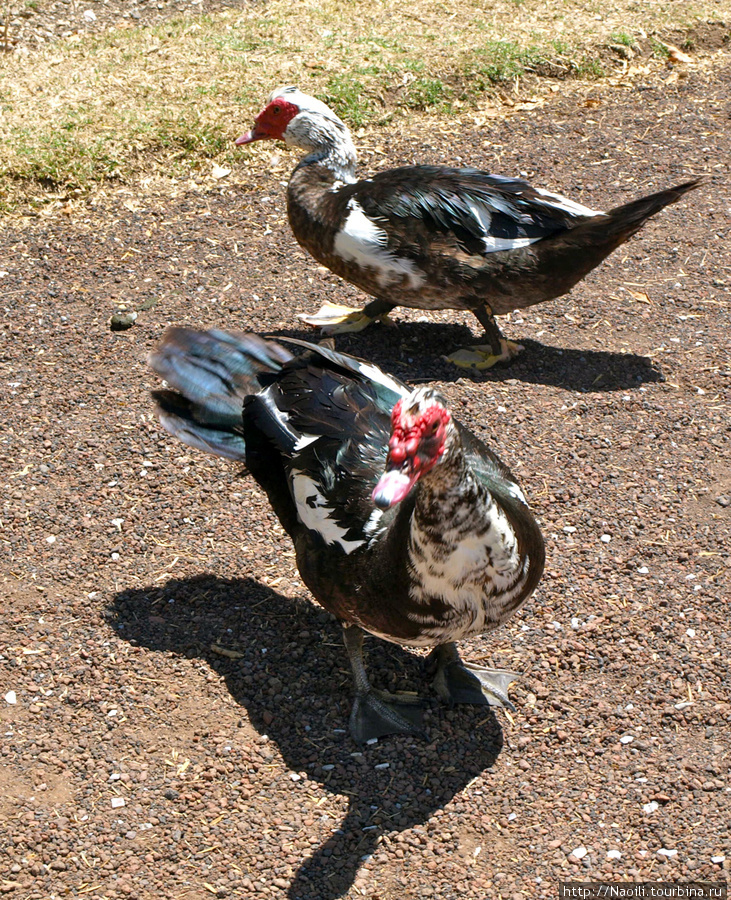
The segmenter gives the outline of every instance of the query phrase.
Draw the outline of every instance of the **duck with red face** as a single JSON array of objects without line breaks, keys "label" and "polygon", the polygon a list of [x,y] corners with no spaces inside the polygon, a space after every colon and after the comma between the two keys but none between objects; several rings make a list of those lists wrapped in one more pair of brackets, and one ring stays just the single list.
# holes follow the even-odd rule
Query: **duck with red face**
[{"label": "duck with red face", "polygon": [[541,576],[545,556],[540,530],[515,479],[493,452],[452,418],[444,398],[427,386],[413,390],[373,365],[325,347],[299,342],[307,351],[296,358],[281,345],[249,334],[177,328],[169,330],[149,361],[171,389],[154,393],[163,427],[188,445],[243,463],[263,489],[294,545],[299,573],[317,601],[340,620],[354,676],[355,700],[350,722],[352,735],[358,742],[389,733],[420,733],[422,706],[411,696],[381,694],[370,685],[361,649],[365,632],[405,646],[433,648],[434,688],[443,701],[511,706],[506,690],[514,675],[462,662],[454,642],[489,632],[503,624],[529,598]]},{"label": "duck with red face", "polygon": [[289,220],[296,240],[322,264],[375,298],[360,311],[327,303],[317,314],[300,316],[305,321],[330,333],[361,330],[399,305],[424,310],[452,309],[471,310],[484,330],[486,343],[456,351],[448,358],[457,365],[482,369],[511,359],[522,347],[504,338],[494,317],[562,296],[644,225],[646,220],[703,182],[698,178],[604,212],[517,179],[468,168],[422,165],[394,168],[358,181],[355,173],[357,158],[349,129],[327,105],[291,86],[275,90],[251,130],[236,141],[239,146],[260,140],[278,140],[307,151],[290,178],[287,194]]}]

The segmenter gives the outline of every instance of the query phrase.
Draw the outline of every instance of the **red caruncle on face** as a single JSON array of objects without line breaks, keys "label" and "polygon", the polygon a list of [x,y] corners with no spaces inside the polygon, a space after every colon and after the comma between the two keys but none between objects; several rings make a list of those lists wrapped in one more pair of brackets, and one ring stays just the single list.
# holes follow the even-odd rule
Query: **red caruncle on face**
[{"label": "red caruncle on face", "polygon": [[444,452],[444,444],[446,436],[446,426],[450,419],[450,413],[440,405],[434,404],[412,417],[404,408],[401,399],[394,407],[392,414],[392,433],[389,443],[388,462],[390,466],[399,466],[408,461],[413,472],[418,470],[422,474],[433,466]]}]

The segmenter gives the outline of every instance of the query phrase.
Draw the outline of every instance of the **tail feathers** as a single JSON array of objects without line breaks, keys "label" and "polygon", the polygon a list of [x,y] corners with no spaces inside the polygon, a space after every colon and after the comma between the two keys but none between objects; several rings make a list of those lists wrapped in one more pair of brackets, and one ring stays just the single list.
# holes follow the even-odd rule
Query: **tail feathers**
[{"label": "tail feathers", "polygon": [[278,344],[266,341],[256,335],[216,330],[205,332],[176,327],[167,330],[160,345],[148,358],[149,365],[174,389],[153,392],[161,424],[182,442],[208,453],[239,461],[245,458],[242,418],[244,399],[260,390],[267,375],[273,375],[293,356]]},{"label": "tail feathers", "polygon": [[660,211],[667,206],[680,200],[683,195],[707,182],[706,177],[701,177],[630,202],[610,210],[606,213],[606,218],[602,217],[605,234],[621,236],[621,240],[625,240],[641,228],[646,220]]},{"label": "tail feathers", "polygon": [[155,391],[152,395],[157,404],[157,414],[160,422],[166,430],[185,444],[203,452],[239,462],[244,462],[246,454],[246,447],[242,432],[242,403],[239,412],[237,427],[227,427],[204,421],[207,412],[204,408],[190,403],[180,394],[170,391]]}]

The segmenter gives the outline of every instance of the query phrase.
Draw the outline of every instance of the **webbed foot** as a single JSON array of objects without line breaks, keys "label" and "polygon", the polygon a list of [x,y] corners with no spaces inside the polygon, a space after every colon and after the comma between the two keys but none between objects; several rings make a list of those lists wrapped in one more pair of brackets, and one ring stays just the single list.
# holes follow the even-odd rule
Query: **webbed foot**
[{"label": "webbed foot", "polygon": [[488,369],[502,362],[508,362],[524,349],[523,345],[501,338],[500,343],[501,351],[498,355],[490,344],[475,345],[458,349],[444,358],[446,360],[462,368],[482,370]]},{"label": "webbed foot", "polygon": [[350,732],[356,742],[363,743],[369,740],[391,734],[410,734],[425,737],[422,722],[425,703],[414,695],[402,694],[390,694],[372,689],[365,693],[356,695],[350,718]]},{"label": "webbed foot", "polygon": [[508,686],[518,678],[517,674],[506,670],[492,669],[464,662],[460,659],[455,644],[446,644],[435,648],[427,661],[427,665],[436,663],[436,673],[432,684],[440,699],[450,705],[459,703],[495,706],[513,711],[516,709],[508,697]]},{"label": "webbed foot", "polygon": [[323,334],[357,333],[363,330],[377,319],[387,324],[394,324],[389,318],[387,312],[374,316],[368,315],[365,310],[355,310],[348,307],[326,302],[318,312],[313,315],[299,314],[298,318],[310,325],[321,328]]}]

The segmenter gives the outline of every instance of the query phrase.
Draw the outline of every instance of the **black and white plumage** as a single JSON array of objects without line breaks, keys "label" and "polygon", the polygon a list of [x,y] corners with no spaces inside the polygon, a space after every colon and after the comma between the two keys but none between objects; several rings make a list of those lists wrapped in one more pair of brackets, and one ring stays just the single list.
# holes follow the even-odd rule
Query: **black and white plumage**
[{"label": "black and white plumage", "polygon": [[463,665],[453,642],[498,628],[524,603],[539,582],[545,559],[540,530],[515,479],[492,451],[451,417],[444,400],[432,388],[411,389],[373,365],[324,347],[297,342],[307,350],[296,358],[280,345],[250,334],[171,328],[149,362],[171,389],[154,392],[160,419],[166,429],[191,446],[244,463],[266,494],[294,545],[299,573],[317,601],[341,621],[357,687],[350,729],[358,741],[386,733],[418,731],[419,709],[402,697],[385,697],[372,690],[363,667],[361,647],[363,630],[398,644],[435,648],[437,693],[446,701],[509,704],[506,689],[513,675]]},{"label": "black and white plumage", "polygon": [[453,354],[454,363],[483,369],[512,357],[521,348],[504,340],[493,316],[538,304],[565,294],[658,211],[701,183],[698,178],[603,213],[515,179],[466,168],[411,166],[385,171],[358,181],[355,176],[356,152],[348,128],[325,104],[291,86],[275,90],[251,131],[236,140],[239,145],[262,139],[278,139],[308,152],[295,169],[288,185],[288,217],[297,241],[326,267],[376,298],[360,312],[327,304],[318,314],[301,318],[330,332],[357,331],[399,305],[428,310],[451,308],[471,310],[482,324],[489,344]]}]

